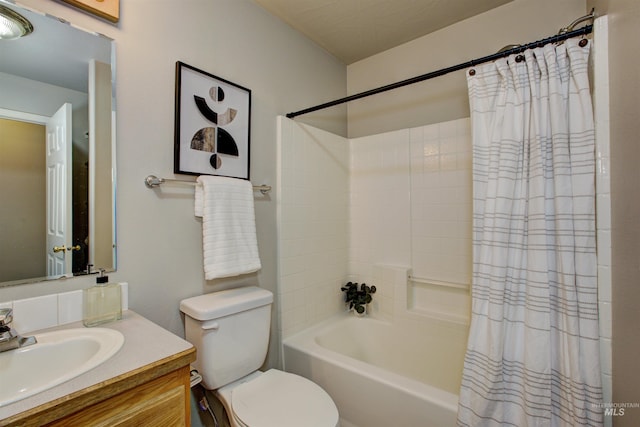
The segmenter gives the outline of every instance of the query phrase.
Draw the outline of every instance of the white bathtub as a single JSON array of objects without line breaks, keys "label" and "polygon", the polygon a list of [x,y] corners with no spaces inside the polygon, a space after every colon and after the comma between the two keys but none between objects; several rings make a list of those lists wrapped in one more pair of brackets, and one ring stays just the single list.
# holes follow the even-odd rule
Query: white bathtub
[{"label": "white bathtub", "polygon": [[325,389],[336,403],[342,420],[347,424],[362,427],[446,427],[455,425],[460,382],[468,329],[467,325],[426,318],[415,320],[404,319],[390,323],[366,317],[360,318],[344,313],[284,340],[283,351],[285,370],[309,378]]}]

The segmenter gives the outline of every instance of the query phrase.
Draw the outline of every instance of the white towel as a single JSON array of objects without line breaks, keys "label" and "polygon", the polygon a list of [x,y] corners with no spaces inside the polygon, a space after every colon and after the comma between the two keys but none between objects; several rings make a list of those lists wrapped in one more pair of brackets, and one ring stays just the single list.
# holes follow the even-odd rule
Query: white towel
[{"label": "white towel", "polygon": [[261,268],[257,244],[253,192],[251,181],[232,178],[212,176],[199,176],[196,181],[195,202],[195,216],[202,217],[203,229],[203,242],[204,270],[206,280],[239,275],[254,272]]}]

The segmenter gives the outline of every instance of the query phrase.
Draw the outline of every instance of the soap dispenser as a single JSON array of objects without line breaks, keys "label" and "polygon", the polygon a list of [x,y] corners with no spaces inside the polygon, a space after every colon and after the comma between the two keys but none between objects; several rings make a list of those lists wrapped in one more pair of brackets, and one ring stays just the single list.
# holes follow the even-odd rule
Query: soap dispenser
[{"label": "soap dispenser", "polygon": [[121,302],[121,286],[117,283],[108,283],[108,276],[104,276],[104,269],[101,269],[99,275],[96,279],[96,285],[83,291],[83,324],[88,327],[91,327],[112,321],[118,320],[122,318]]}]

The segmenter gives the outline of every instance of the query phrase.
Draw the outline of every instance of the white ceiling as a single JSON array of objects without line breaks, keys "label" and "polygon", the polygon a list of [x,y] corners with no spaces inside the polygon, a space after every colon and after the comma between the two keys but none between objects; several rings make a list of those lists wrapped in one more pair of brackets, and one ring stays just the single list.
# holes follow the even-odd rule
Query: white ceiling
[{"label": "white ceiling", "polygon": [[507,3],[513,0],[253,0],[258,4],[308,37],[347,65],[422,36]]}]

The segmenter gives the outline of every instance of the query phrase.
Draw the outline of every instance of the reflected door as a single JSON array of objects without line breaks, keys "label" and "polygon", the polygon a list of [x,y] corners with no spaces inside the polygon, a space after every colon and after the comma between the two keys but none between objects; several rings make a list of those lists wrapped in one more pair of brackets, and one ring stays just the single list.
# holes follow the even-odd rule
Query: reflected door
[{"label": "reflected door", "polygon": [[71,157],[72,149],[72,107],[70,103],[64,103],[46,124],[46,163],[47,207],[46,223],[47,237],[47,276],[54,276],[71,274],[72,268],[72,203],[70,190],[72,181]]}]

